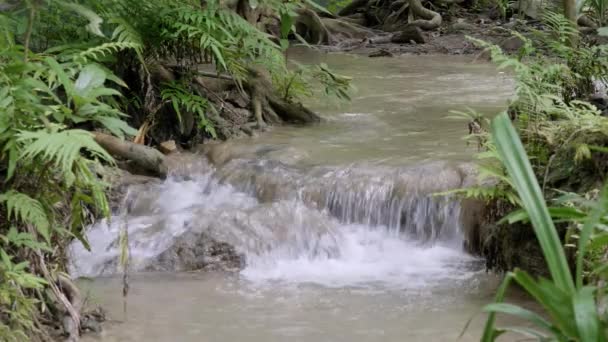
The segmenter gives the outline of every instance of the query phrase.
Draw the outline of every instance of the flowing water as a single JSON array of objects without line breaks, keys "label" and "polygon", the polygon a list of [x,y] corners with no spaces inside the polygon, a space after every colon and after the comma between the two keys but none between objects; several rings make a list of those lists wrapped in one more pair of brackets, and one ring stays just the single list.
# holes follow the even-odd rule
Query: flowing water
[{"label": "flowing water", "polygon": [[[76,245],[72,248],[73,274],[98,278],[82,282],[84,289],[91,289],[91,300],[106,307],[113,321],[102,334],[87,339],[109,341],[439,341],[456,340],[466,322],[490,300],[498,279],[484,272],[484,261],[463,252],[465,217],[457,200],[433,194],[474,183],[469,162],[475,149],[460,138],[466,133],[466,122],[445,119],[450,110],[472,108],[491,113],[501,110],[512,91],[512,82],[489,65],[471,63],[468,58],[419,56],[385,59],[297,50],[289,54],[303,63],[324,62],[337,72],[353,76],[357,91],[352,102],[337,108],[318,100],[309,104],[327,119],[321,124],[309,127],[276,127],[252,139],[242,139],[214,147],[210,153],[212,164],[199,154],[178,160],[174,175],[164,182],[130,188],[127,202],[110,222],[99,222],[90,229],[91,253]],[[191,242],[203,235],[208,239],[229,243],[246,262],[241,272],[150,272],[131,275],[127,314],[125,318],[117,258],[120,252],[117,236],[126,223],[129,233],[132,272],[182,269],[183,261],[166,256],[184,255],[183,250],[175,249],[176,241]],[[462,339],[477,341],[484,318],[476,317]]]}]

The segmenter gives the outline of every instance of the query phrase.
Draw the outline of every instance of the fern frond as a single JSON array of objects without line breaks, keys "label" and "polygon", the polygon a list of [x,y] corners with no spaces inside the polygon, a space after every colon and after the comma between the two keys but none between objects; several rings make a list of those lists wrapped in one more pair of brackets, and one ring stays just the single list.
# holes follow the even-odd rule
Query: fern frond
[{"label": "fern frond", "polygon": [[5,204],[7,211],[8,219],[14,218],[26,224],[30,224],[35,227],[40,234],[44,237],[47,242],[50,241],[50,235],[49,231],[50,223],[43,205],[38,200],[34,199],[27,195],[13,190],[0,194],[0,204]]},{"label": "fern frond", "polygon": [[125,41],[126,42],[110,42],[99,45],[88,49],[80,53],[76,56],[75,60],[79,61],[82,63],[86,63],[90,61],[97,61],[106,56],[111,55],[120,51],[131,49],[136,50],[141,49],[141,45],[137,43]]},{"label": "fern frond", "polygon": [[217,137],[214,127],[207,119],[205,112],[209,106],[209,102],[204,98],[193,93],[180,84],[174,82],[174,83],[165,84],[165,88],[161,92],[161,96],[164,101],[170,101],[177,115],[181,130],[183,133],[182,116],[181,110],[183,109],[198,116],[199,122],[199,127],[202,128],[215,138]]},{"label": "fern frond", "polygon": [[55,167],[60,168],[61,173],[66,179],[67,186],[70,186],[73,181],[73,168],[77,159],[81,157],[81,151],[85,151],[95,157],[108,162],[113,162],[112,157],[100,146],[95,141],[91,133],[83,130],[75,129],[71,129],[57,132],[49,132],[45,130],[31,131],[20,131],[17,141],[25,146],[20,159],[30,159],[41,158],[41,166],[51,162]]},{"label": "fern frond", "polygon": [[125,44],[129,44],[136,53],[141,63],[144,64],[143,52],[144,44],[143,40],[140,34],[127,20],[122,17],[114,17],[109,20],[109,22],[117,25],[112,35],[112,40],[116,42]]}]

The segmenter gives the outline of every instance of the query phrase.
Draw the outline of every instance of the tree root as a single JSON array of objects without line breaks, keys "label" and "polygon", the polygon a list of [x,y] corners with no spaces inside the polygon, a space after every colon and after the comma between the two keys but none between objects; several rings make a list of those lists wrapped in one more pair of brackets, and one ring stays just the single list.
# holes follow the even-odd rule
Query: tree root
[{"label": "tree root", "polygon": [[329,43],[335,43],[342,40],[347,39],[363,39],[372,37],[377,35],[375,32],[367,28],[347,20],[340,19],[322,18],[322,22],[326,29],[330,35],[330,39]]},{"label": "tree root", "polygon": [[330,43],[330,33],[319,16],[315,11],[305,8],[297,10],[298,15],[296,19],[296,29],[299,35],[301,35],[309,43],[317,45]]},{"label": "tree root", "polygon": [[[78,314],[79,317],[83,305],[83,301],[78,288],[66,274],[59,274],[56,280],[58,289],[63,293],[71,305],[73,312]],[[62,322],[64,330],[67,335],[66,342],[73,342],[78,341],[79,337],[80,321],[80,316],[77,321],[72,315],[72,314],[69,310],[64,315]]]},{"label": "tree root", "polygon": [[424,30],[433,30],[439,28],[442,22],[442,18],[440,14],[424,7],[420,0],[409,0],[409,6],[412,13],[415,16],[422,18],[423,19],[418,19],[411,22],[409,24],[417,26]]},{"label": "tree root", "polygon": [[398,31],[404,24],[402,20],[403,15],[410,6],[409,2],[404,2],[398,1],[392,4],[400,4],[402,5],[393,12],[385,19],[383,24],[382,29],[387,32],[391,32]]},{"label": "tree root", "polygon": [[292,103],[276,95],[274,91],[268,75],[258,68],[248,68],[249,78],[247,84],[247,88],[251,96],[253,109],[259,124],[264,121],[262,115],[269,121],[273,123],[279,121],[294,123],[307,123],[320,122],[321,118],[316,114],[298,103]]},{"label": "tree root", "polygon": [[296,27],[300,35],[305,38],[307,42],[317,45],[328,45],[337,43],[345,39],[363,39],[375,36],[377,34],[372,30],[360,25],[354,21],[360,21],[365,22],[365,18],[361,17],[356,20],[351,20],[343,18],[320,17],[316,12],[309,9],[300,9],[296,21]]}]

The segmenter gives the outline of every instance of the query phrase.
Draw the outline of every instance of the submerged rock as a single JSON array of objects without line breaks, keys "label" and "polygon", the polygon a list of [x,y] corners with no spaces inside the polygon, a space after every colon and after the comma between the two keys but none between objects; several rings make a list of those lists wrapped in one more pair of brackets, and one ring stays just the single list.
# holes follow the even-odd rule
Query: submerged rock
[{"label": "submerged rock", "polygon": [[174,239],[170,247],[159,255],[144,269],[147,271],[182,271],[205,270],[238,271],[244,267],[245,263],[245,258],[243,254],[236,253],[235,247],[227,243],[218,241],[212,238],[203,231],[189,231]]},{"label": "submerged rock", "polygon": [[426,41],[425,37],[422,31],[419,27],[415,26],[408,26],[402,31],[396,34],[391,37],[391,43],[410,44],[424,44]]},{"label": "submerged rock", "polygon": [[379,49],[369,54],[368,57],[372,58],[381,57],[393,57],[393,54],[389,51],[385,49]]}]

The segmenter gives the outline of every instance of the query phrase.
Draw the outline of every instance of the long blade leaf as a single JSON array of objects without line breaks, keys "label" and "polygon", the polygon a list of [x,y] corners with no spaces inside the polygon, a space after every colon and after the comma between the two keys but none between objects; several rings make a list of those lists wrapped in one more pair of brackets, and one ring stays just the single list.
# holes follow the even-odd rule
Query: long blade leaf
[{"label": "long blade leaf", "polygon": [[544,255],[552,277],[558,287],[569,293],[573,293],[575,288],[566,257],[559,237],[550,216],[540,188],[523,146],[515,129],[512,125],[508,116],[504,112],[492,121],[492,135],[499,154],[508,172],[523,203],[523,207],[527,210],[536,235]]}]

